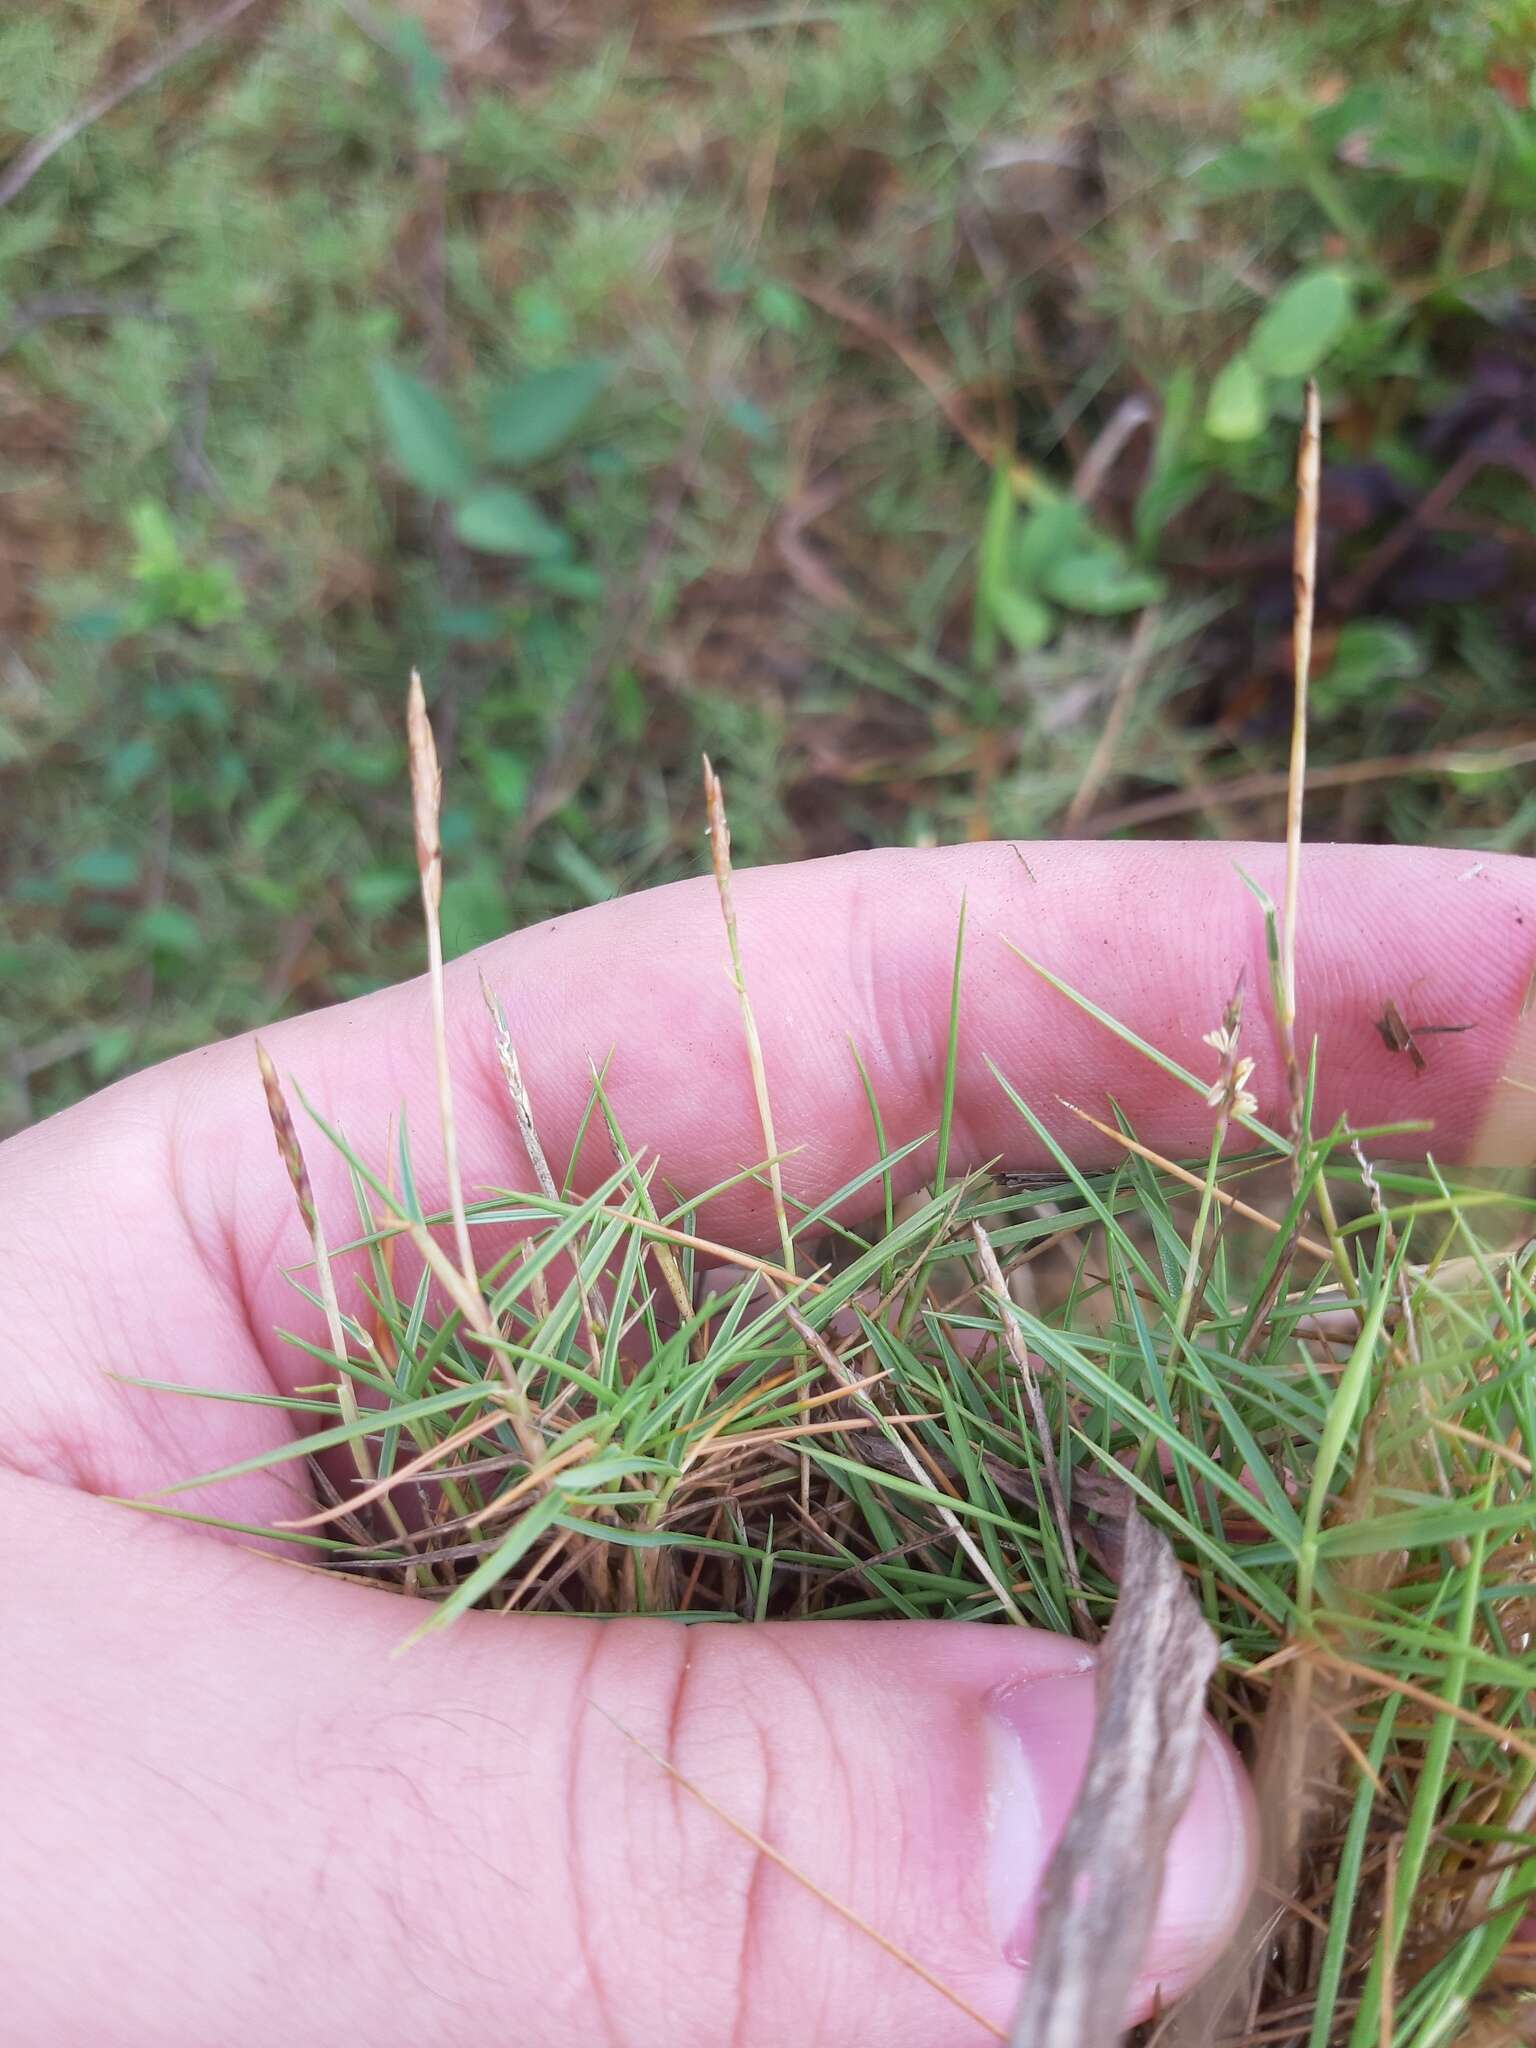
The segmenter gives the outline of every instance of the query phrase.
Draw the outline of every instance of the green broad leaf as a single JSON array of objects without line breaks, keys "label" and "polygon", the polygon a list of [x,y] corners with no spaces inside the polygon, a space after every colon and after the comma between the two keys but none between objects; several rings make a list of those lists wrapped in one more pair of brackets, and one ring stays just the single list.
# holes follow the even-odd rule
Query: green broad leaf
[{"label": "green broad leaf", "polygon": [[1269,404],[1263,378],[1249,356],[1243,353],[1232,358],[1216,376],[1207,399],[1205,422],[1208,433],[1217,440],[1236,443],[1253,440],[1262,433],[1269,419]]},{"label": "green broad leaf", "polygon": [[[278,881],[263,874],[235,874],[231,879],[231,885],[242,898],[275,915],[288,915],[298,907],[301,892],[294,884]],[[347,994],[363,992],[349,987]]]},{"label": "green broad leaf", "polygon": [[176,572],[183,564],[181,550],[167,511],[161,504],[151,499],[142,499],[129,509],[128,522],[137,547],[130,572],[137,581],[159,579]]},{"label": "green broad leaf", "polygon": [[1191,461],[1162,475],[1150,479],[1138,496],[1133,517],[1133,529],[1138,551],[1151,554],[1169,527],[1200,495],[1210,480],[1207,466]]},{"label": "green broad leaf", "polygon": [[569,536],[549,520],[530,497],[510,486],[484,487],[464,499],[456,508],[454,522],[458,537],[468,545],[485,552],[545,560],[557,558],[570,551]]},{"label": "green broad leaf", "polygon": [[530,763],[526,756],[508,749],[486,749],[478,764],[481,781],[491,802],[504,814],[514,817],[520,816],[526,799],[531,773]]},{"label": "green broad leaf", "polygon": [[1296,169],[1292,154],[1274,139],[1240,143],[1201,163],[1193,176],[1194,189],[1201,199],[1220,202],[1286,188],[1295,182]]},{"label": "green broad leaf", "polygon": [[589,563],[559,559],[541,563],[531,577],[538,587],[554,595],[582,603],[593,603],[602,597],[605,586],[602,574]]},{"label": "green broad leaf", "polygon": [[610,379],[610,365],[591,359],[535,373],[498,388],[489,398],[485,421],[487,450],[493,459],[515,465],[531,463],[549,455],[568,442]]},{"label": "green broad leaf", "polygon": [[452,958],[502,936],[508,928],[509,912],[506,890],[500,873],[487,862],[448,876],[443,889],[440,915],[444,955]]},{"label": "green broad leaf", "polygon": [[614,668],[609,680],[609,703],[616,730],[621,739],[631,744],[637,744],[644,735],[648,714],[647,701],[639,680],[631,667]]},{"label": "green broad leaf", "polygon": [[422,380],[382,359],[371,364],[372,379],[393,462],[408,480],[432,496],[455,500],[466,496],[476,484],[474,465],[457,423],[444,401]]},{"label": "green broad leaf", "polygon": [[65,900],[67,891],[61,877],[57,873],[49,875],[18,875],[11,886],[10,897],[15,903],[30,906],[56,906]]},{"label": "green broad leaf", "polygon": [[1164,390],[1148,477],[1138,495],[1133,516],[1133,530],[1137,550],[1144,555],[1150,554],[1170,521],[1193,499],[1206,478],[1190,444],[1195,402],[1195,377],[1189,366],[1183,364],[1172,373]]},{"label": "green broad leaf", "polygon": [[1317,680],[1320,695],[1338,701],[1359,701],[1370,697],[1384,685],[1409,680],[1424,674],[1429,659],[1423,644],[1406,626],[1390,620],[1360,619],[1347,622],[1338,633],[1332,661]]},{"label": "green broad leaf", "polygon": [[461,640],[482,644],[495,640],[503,630],[503,621],[492,607],[460,606],[443,606],[434,610],[431,621],[431,630],[445,640]]},{"label": "green broad leaf", "polygon": [[609,900],[620,892],[615,879],[601,867],[568,835],[562,835],[551,842],[549,850],[552,863],[587,903],[596,903]]},{"label": "green broad leaf", "polygon": [[133,615],[123,607],[100,607],[81,612],[63,622],[67,630],[77,638],[92,642],[109,643],[130,629]]},{"label": "green broad leaf", "polygon": [[1379,82],[1372,81],[1352,86],[1319,106],[1309,115],[1306,125],[1309,139],[1329,151],[1337,149],[1347,138],[1376,129],[1392,115],[1396,92]]},{"label": "green broad leaf", "polygon": [[155,953],[185,959],[195,958],[203,949],[203,935],[197,919],[184,909],[170,903],[148,907],[135,918],[130,929],[133,941]]},{"label": "green broad leaf", "polygon": [[723,407],[723,416],[727,422],[746,437],[761,446],[768,446],[776,439],[776,430],[770,417],[751,398],[737,397]]},{"label": "green broad leaf", "polygon": [[202,569],[184,569],[159,592],[157,608],[165,615],[204,629],[221,624],[240,615],[244,609],[244,596],[234,572],[226,564],[216,563]]},{"label": "green broad leaf", "polygon": [[1270,376],[1289,378],[1310,375],[1333,349],[1348,325],[1353,311],[1353,287],[1348,277],[1340,271],[1327,269],[1306,274],[1289,284],[1268,307],[1250,336],[1247,353],[1259,371]]},{"label": "green broad leaf", "polygon": [[432,111],[441,103],[449,68],[432,43],[423,25],[413,18],[407,17],[387,24],[388,42],[407,73],[409,94],[418,112]]},{"label": "green broad leaf", "polygon": [[125,848],[99,847],[80,854],[67,864],[63,871],[64,879],[75,887],[116,893],[132,889],[138,885],[140,869],[138,856]]},{"label": "green broad leaf", "polygon": [[522,338],[536,347],[562,351],[572,340],[572,321],[568,307],[558,288],[548,281],[540,280],[521,288],[514,296],[513,307],[516,328]]},{"label": "green broad leaf", "polygon": [[990,603],[997,590],[1005,586],[1009,575],[1009,550],[1017,519],[1017,503],[1006,469],[1000,466],[994,474],[980,537],[978,553],[978,580],[979,594],[984,604]]},{"label": "green broad leaf", "polygon": [[809,310],[805,300],[792,289],[771,281],[760,285],[752,297],[753,308],[767,326],[792,334],[804,333],[809,323]]},{"label": "green broad leaf", "polygon": [[129,740],[114,748],[108,758],[105,773],[105,783],[112,794],[120,795],[130,792],[144,781],[158,765],[159,755],[154,739],[140,736]]},{"label": "green broad leaf", "polygon": [[1053,565],[1043,579],[1045,594],[1066,609],[1091,615],[1109,616],[1143,608],[1161,600],[1167,590],[1162,577],[1130,564],[1118,549],[1097,548],[1066,557]]},{"label": "green broad leaf", "polygon": [[132,1056],[136,1035],[135,1026],[120,1025],[107,1028],[99,1033],[87,1049],[86,1062],[92,1082],[101,1083],[119,1071]]},{"label": "green broad leaf", "polygon": [[972,633],[972,655],[978,666],[986,666],[996,657],[998,624],[993,602],[996,593],[1007,586],[1009,547],[1017,517],[1017,507],[1005,465],[999,465],[994,472],[978,542]]},{"label": "green broad leaf", "polygon": [[143,703],[147,715],[158,722],[169,723],[188,722],[212,731],[226,731],[232,721],[229,703],[218,684],[207,678],[195,678],[176,684],[151,686],[144,692]]},{"label": "green broad leaf", "polygon": [[306,793],[302,787],[288,785],[277,790],[254,806],[243,821],[242,837],[245,845],[251,852],[260,853],[276,839],[305,803]]},{"label": "green broad leaf", "polygon": [[1030,590],[1041,589],[1053,566],[1081,548],[1090,533],[1088,513],[1078,500],[1061,496],[1033,506],[1019,525],[1011,557],[1012,583]]},{"label": "green broad leaf", "polygon": [[462,804],[448,804],[443,807],[440,820],[440,837],[444,853],[451,857],[468,852],[473,848],[476,838],[476,820],[473,811]]},{"label": "green broad leaf", "polygon": [[991,602],[991,611],[997,625],[1017,653],[1037,651],[1049,638],[1053,628],[1053,619],[1049,607],[1030,593],[1015,589],[1005,588],[994,592]]},{"label": "green broad leaf", "polygon": [[372,867],[361,870],[348,880],[346,890],[348,902],[360,916],[370,919],[388,915],[409,900],[415,891],[418,877],[402,868]]}]

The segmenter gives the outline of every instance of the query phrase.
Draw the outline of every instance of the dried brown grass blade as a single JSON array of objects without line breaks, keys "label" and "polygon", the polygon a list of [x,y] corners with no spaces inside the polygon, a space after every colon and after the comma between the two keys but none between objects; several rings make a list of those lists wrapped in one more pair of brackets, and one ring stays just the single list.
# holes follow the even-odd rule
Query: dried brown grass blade
[{"label": "dried brown grass blade", "polygon": [[[1387,1962],[1383,1975],[1378,2022],[1378,2048],[1392,2048],[1396,2037],[1396,1998],[1397,1942],[1389,1937],[1386,1946]],[[1396,1925],[1396,1901],[1400,1840],[1394,1837],[1387,1845],[1381,1912],[1382,1928],[1389,1931]]]},{"label": "dried brown grass blade", "polygon": [[[890,352],[929,395],[952,428],[987,467],[994,468],[1003,450],[999,438],[976,427],[953,376],[891,323],[880,317],[871,307],[856,302],[837,289],[803,273],[792,278],[796,291],[853,331]],[[1034,472],[1017,462],[1018,472],[1033,479]]]},{"label": "dried brown grass blade", "polygon": [[442,775],[419,673],[412,670],[407,701],[407,726],[416,851],[428,945],[435,1064],[445,1167],[459,1269],[471,1290],[478,1290],[460,1173],[447,1044],[440,918],[443,866],[439,824]]},{"label": "dried brown grass blade", "polygon": [[559,1192],[535,1125],[531,1102],[501,1004],[483,971],[479,977],[483,999],[493,1021],[496,1050],[523,1143],[540,1189],[551,1200],[559,1199]]},{"label": "dried brown grass blade", "polygon": [[775,1134],[760,1038],[743,971],[734,898],[730,835],[721,781],[707,755],[702,759],[703,779],[712,863],[730,954],[732,984],[738,996],[756,1105],[765,1146],[769,1179],[785,1268],[794,1271],[795,1257],[784,1198],[779,1149]]},{"label": "dried brown grass blade", "polygon": [[[1313,794],[1399,778],[1424,778],[1453,773],[1497,773],[1536,763],[1536,742],[1524,728],[1474,734],[1453,746],[1325,764],[1308,770],[1305,789]],[[1082,836],[1106,837],[1219,806],[1255,805],[1286,794],[1290,782],[1287,771],[1267,770],[1170,790],[1095,814],[1082,821]]]},{"label": "dried brown grass blade", "polygon": [[1119,1599],[1099,1655],[1096,1674],[1097,1714],[1085,1778],[1042,1884],[1036,1948],[1010,2040],[1013,2048],[1109,2048],[1121,2039],[1124,2014],[1143,1958],[1160,1888],[1168,1840],[1189,1796],[1198,1759],[1206,1686],[1217,1664],[1217,1641],[1200,1613],[1167,1539],[1133,1510],[1127,1490]]},{"label": "dried brown grass blade", "polygon": [[446,1465],[455,1451],[499,1428],[505,1419],[499,1411],[475,1420],[428,1447],[407,1463],[396,1468],[387,1478],[375,1480],[367,1489],[345,1501],[319,1510],[307,1516],[278,1522],[275,1526],[286,1530],[301,1531],[319,1527],[367,1506],[425,1473],[430,1474]]},{"label": "dried brown grass blade", "polygon": [[[524,1147],[539,1187],[548,1199],[559,1200],[559,1192],[537,1131],[530,1097],[501,1004],[482,970],[479,977],[482,995],[493,1022],[497,1055]],[[573,1263],[584,1342],[595,1371],[600,1371],[601,1348],[589,1296],[578,1258]],[[533,1279],[534,1306],[542,1321],[548,1318],[550,1307],[546,1277],[541,1270]]]},{"label": "dried brown grass blade", "polygon": [[1357,1662],[1332,1649],[1327,1643],[1318,1640],[1309,1646],[1309,1658],[1372,1688],[1393,1692],[1423,1707],[1431,1716],[1448,1717],[1491,1742],[1536,1764],[1536,1741],[1484,1715],[1393,1674]]},{"label": "dried brown grass blade", "polygon": [[[259,1039],[254,1042],[257,1061],[277,1147],[295,1193],[296,1202],[309,1239],[331,1348],[337,1360],[336,1385],[338,1403],[345,1422],[354,1424],[360,1419],[355,1387],[340,1361],[347,1359],[348,1350],[329,1253],[302,1150],[275,1066]],[[359,1436],[351,1441],[351,1456],[359,1477],[371,1485],[376,1476],[365,1440]],[[405,1540],[406,1532],[392,1502],[386,1501],[385,1511],[398,1536]],[[354,1504],[344,1502],[338,1512],[350,1514]]]},{"label": "dried brown grass blade", "polygon": [[269,1115],[279,1153],[295,1193],[296,1202],[310,1242],[331,1346],[338,1360],[346,1357],[347,1348],[329,1255],[303,1153],[276,1069],[259,1038],[255,1050]]},{"label": "dried brown grass blade", "polygon": [[[804,1275],[724,1243],[670,1226],[641,1214],[625,1214],[625,1223],[639,1234],[710,1256],[726,1265],[736,1266],[811,1293],[823,1292],[826,1284],[816,1273]],[[381,1228],[410,1235],[420,1248],[419,1227],[394,1206]],[[438,1246],[434,1270],[441,1275],[444,1267],[456,1277],[456,1270]],[[613,1218],[618,1212],[602,1208],[594,1213],[594,1222]],[[459,1293],[451,1296],[462,1307],[463,1282],[458,1278]],[[445,1284],[452,1294],[452,1283],[445,1279]]]},{"label": "dried brown grass blade", "polygon": [[[1294,535],[1293,714],[1287,793],[1286,866],[1280,936],[1281,1036],[1290,1095],[1293,1147],[1299,1145],[1303,1113],[1303,1079],[1294,1036],[1296,1009],[1295,959],[1298,927],[1302,816],[1306,779],[1309,686],[1315,615],[1318,518],[1320,478],[1320,414],[1316,380],[1308,380],[1297,464],[1297,500]],[[1299,1155],[1293,1152],[1294,1170],[1300,1174]]]},{"label": "dried brown grass blade", "polygon": [[995,1250],[981,1222],[972,1222],[972,1233],[986,1288],[994,1298],[1007,1351],[1020,1380],[1033,1423],[1048,1501],[1062,1547],[1063,1565],[1069,1591],[1069,1601],[1081,1638],[1097,1644],[1101,1632],[1087,1608],[1076,1556],[1076,1545],[1055,1456],[1055,1446],[1033,1364],[1021,1333],[1010,1313],[1012,1302]]},{"label": "dried brown grass blade", "polygon": [[[769,1183],[785,1268],[793,1272],[796,1260],[785,1202],[779,1149],[776,1137],[760,1037],[743,970],[734,897],[730,834],[722,783],[706,753],[701,761],[712,865],[727,937],[733,985],[738,997],[755,1100],[765,1148]],[[808,1514],[810,1502],[810,1464],[803,1449],[800,1455],[800,1504]]]},{"label": "dried brown grass blade", "polygon": [[[1064,1107],[1106,1137],[1198,1192],[1206,1185],[1202,1176],[1147,1147],[1116,1127],[1105,1122],[1065,1098],[1057,1097]],[[1216,1184],[1210,1190],[1217,1204],[1275,1234],[1282,1228],[1279,1221],[1243,1201]],[[1331,1261],[1333,1254],[1329,1248],[1301,1233],[1292,1240],[1296,1248],[1325,1263]]]}]

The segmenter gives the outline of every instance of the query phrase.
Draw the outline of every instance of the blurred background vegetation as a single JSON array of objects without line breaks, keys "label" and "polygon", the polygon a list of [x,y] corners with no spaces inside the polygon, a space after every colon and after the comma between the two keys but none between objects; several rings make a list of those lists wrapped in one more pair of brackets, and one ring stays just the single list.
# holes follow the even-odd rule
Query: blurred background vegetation
[{"label": "blurred background vegetation", "polygon": [[0,28],[0,1125],[23,1123],[123,1071],[201,1040],[416,971],[419,944],[400,728],[407,670],[422,667],[447,761],[448,941],[455,946],[701,865],[700,746],[723,767],[742,862],[971,835],[1275,833],[1287,730],[1290,480],[1302,377],[1320,376],[1328,432],[1311,831],[1532,850],[1536,724],[1526,679],[1536,631],[1535,5],[1529,0],[1283,5],[1163,0],[746,0],[581,0],[198,0],[33,0]]}]

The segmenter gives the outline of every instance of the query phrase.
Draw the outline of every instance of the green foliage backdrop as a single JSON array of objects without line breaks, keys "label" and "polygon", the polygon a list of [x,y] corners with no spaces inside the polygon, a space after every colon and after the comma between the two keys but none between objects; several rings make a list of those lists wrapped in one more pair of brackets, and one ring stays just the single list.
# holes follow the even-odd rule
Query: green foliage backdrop
[{"label": "green foliage backdrop", "polygon": [[[92,120],[0,208],[0,1118],[15,1124],[167,1051],[411,971],[416,959],[399,713],[409,665],[425,674],[449,760],[447,937],[452,945],[698,866],[697,752],[721,761],[743,861],[927,837],[1084,831],[1271,832],[1285,718],[1285,523],[1301,376],[1322,377],[1330,462],[1314,755],[1325,769],[1386,762],[1315,800],[1318,830],[1527,847],[1536,819],[1527,688],[1535,417],[1529,296],[1536,173],[1531,6],[998,5],[996,0],[579,9],[564,17],[428,0],[415,12],[354,0],[255,0],[235,23]],[[166,50],[191,11],[137,0],[43,0],[0,23],[0,161]],[[1146,658],[1100,746],[1143,608]]]}]

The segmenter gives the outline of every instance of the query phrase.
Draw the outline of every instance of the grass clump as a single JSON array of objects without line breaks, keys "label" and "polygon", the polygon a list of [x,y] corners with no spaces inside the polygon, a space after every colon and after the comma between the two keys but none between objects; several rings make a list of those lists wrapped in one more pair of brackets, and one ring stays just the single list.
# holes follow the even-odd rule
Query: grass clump
[{"label": "grass clump", "polygon": [[[656,1613],[717,1622],[870,1616],[1006,1620],[1066,1631],[1106,1617],[1114,1597],[1087,1520],[1096,1474],[1123,1476],[1172,1539],[1223,1647],[1215,1709],[1250,1760],[1270,1756],[1277,1697],[1309,1676],[1306,1731],[1270,1811],[1302,1813],[1294,1906],[1270,1901],[1263,2017],[1314,2006],[1308,2040],[1429,2048],[1523,1988],[1525,1967],[1507,1942],[1536,1886],[1530,1828],[1536,1737],[1530,1685],[1536,1409],[1528,1369],[1535,1292],[1526,1199],[1498,1205],[1425,1169],[1365,1169],[1342,1132],[1305,1143],[1304,1191],[1328,1179],[1350,1248],[1350,1283],[1296,1245],[1295,1204],[1264,1234],[1240,1221],[1194,1243],[1199,1193],[1134,1151],[1114,1173],[1080,1174],[1062,1154],[1054,1184],[1014,1192],[979,1174],[917,1201],[891,1232],[828,1231],[822,1213],[791,1218],[800,1277],[698,1237],[693,1205],[657,1205],[645,1163],[627,1152],[591,1196],[494,1191],[467,1206],[471,1232],[516,1247],[482,1259],[477,1304],[433,1312],[427,1273],[404,1294],[394,1280],[398,1237],[451,1222],[412,1213],[409,1133],[400,1131],[393,1186],[344,1144],[355,1190],[369,1282],[292,1408],[308,1436],[263,1458],[305,1462],[329,1507],[291,1534],[318,1563],[408,1592],[432,1629],[466,1610]],[[362,1449],[369,1483],[334,1496],[327,1453]],[[889,1154],[825,1206],[870,1205]],[[1220,1185],[1247,1182],[1278,1155],[1257,1152],[1220,1164]],[[978,1231],[1015,1284],[1006,1299],[987,1284]],[[1049,1436],[1037,1435],[1019,1349],[1029,1357]],[[1029,1301],[1029,1276],[1049,1258],[1062,1278]],[[1377,2016],[1390,1982],[1396,2019],[1383,2036]],[[1051,1508],[1056,1471],[1070,1523]]]},{"label": "grass clump", "polygon": [[[1237,1004],[1220,1032],[1215,1088],[1141,1047],[1252,1143],[1189,1163],[1163,1159],[1116,1123],[1122,1162],[1087,1174],[1051,1136],[1024,1078],[997,1082],[1054,1166],[1022,1187],[984,1171],[946,1178],[902,1206],[889,1201],[890,1173],[915,1148],[888,1149],[814,1209],[782,1190],[783,1246],[760,1258],[702,1234],[698,1212],[720,1188],[678,1202],[627,1140],[595,1075],[574,1154],[606,1145],[612,1166],[586,1196],[542,1161],[536,1192],[492,1188],[434,1215],[421,1209],[406,1123],[381,1165],[310,1113],[311,1137],[344,1157],[358,1212],[350,1237],[330,1250],[315,1225],[302,1144],[275,1080],[275,1123],[317,1257],[291,1277],[330,1328],[289,1405],[304,1436],[218,1474],[199,1474],[143,1507],[196,1520],[200,1484],[291,1460],[323,1505],[260,1536],[292,1543],[311,1563],[401,1592],[403,1635],[445,1627],[467,1610],[656,1614],[723,1626],[779,1618],[905,1617],[1024,1624],[1096,1638],[1116,1599],[1101,1513],[1112,1478],[1170,1539],[1221,1652],[1212,1705],[1257,1774],[1271,1856],[1258,1914],[1228,1965],[1157,2038],[1306,2042],[1309,2048],[1424,2048],[1458,2039],[1517,2040],[1531,2013],[1528,1948],[1512,1938],[1536,1895],[1536,1715],[1531,1701],[1536,1415],[1529,1364],[1536,1299],[1530,1197],[1423,1166],[1373,1165],[1384,1131],[1312,1130],[1309,1082],[1295,1139],[1266,1129],[1244,1093]],[[493,992],[487,990],[513,1115],[537,1127]],[[423,877],[436,874],[435,781],[418,780]],[[330,1266],[344,1253],[364,1264],[353,1301],[338,1303]],[[722,864],[723,806],[709,783]]]}]

